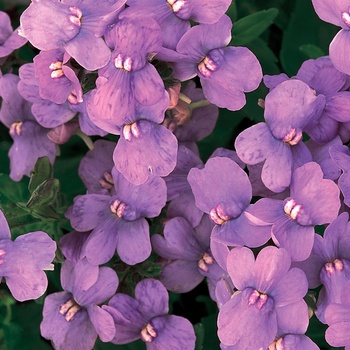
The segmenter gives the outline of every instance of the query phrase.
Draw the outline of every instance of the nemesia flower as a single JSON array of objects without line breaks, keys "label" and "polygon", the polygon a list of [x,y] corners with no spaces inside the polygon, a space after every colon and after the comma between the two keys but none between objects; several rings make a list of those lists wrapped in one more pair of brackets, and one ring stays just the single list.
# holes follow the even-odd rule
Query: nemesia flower
[{"label": "nemesia flower", "polygon": [[310,87],[301,81],[295,80],[289,80],[278,85],[266,96],[265,103],[264,116],[266,123],[261,122],[245,130],[239,134],[235,141],[235,148],[240,159],[245,163],[250,165],[254,165],[264,161],[261,177],[264,184],[267,188],[275,192],[281,192],[290,185],[292,171],[296,168],[312,160],[310,152],[302,141],[302,133],[305,128],[317,124],[320,112],[323,108],[325,103],[325,97],[321,95],[316,96]]},{"label": "nemesia flower", "polygon": [[254,211],[254,205],[250,205],[252,194],[251,184],[246,173],[231,159],[224,157],[215,157],[209,159],[203,169],[194,168],[189,172],[188,179],[195,197],[197,207],[209,215],[212,221],[216,224],[212,232],[212,239],[231,246],[241,246],[245,245],[253,247],[259,246],[267,242],[270,237],[271,225],[261,221],[259,226],[250,221],[250,211]]},{"label": "nemesia flower", "polygon": [[10,18],[6,12],[0,11],[0,66],[4,62],[5,58],[9,55],[15,50],[26,44],[27,40],[19,35],[17,30],[13,31]]},{"label": "nemesia flower", "polygon": [[251,51],[244,47],[225,47],[231,41],[231,30],[232,24],[230,18],[224,14],[215,24],[201,24],[193,27],[184,34],[176,47],[176,51],[185,56],[185,58],[173,63],[174,77],[182,81],[188,80],[198,75],[200,79],[204,96],[212,103],[219,107],[226,108],[230,110],[239,110],[245,105],[246,101],[244,92],[249,92],[254,90],[259,86],[262,76],[261,68],[259,62]]},{"label": "nemesia flower", "polygon": [[[284,248],[289,252],[293,261],[301,261],[307,259],[310,255],[313,246],[315,234],[314,226],[332,222],[337,217],[340,207],[340,192],[338,186],[331,180],[323,178],[323,173],[319,165],[314,162],[309,162],[298,168],[293,173],[290,188],[290,196],[282,200],[263,198],[257,201],[254,205],[254,211],[253,215],[259,219],[272,224],[272,238],[277,246]],[[249,218],[254,221],[253,217]]]},{"label": "nemesia flower", "polygon": [[10,177],[15,181],[20,181],[24,175],[29,176],[38,158],[45,156],[49,158],[50,162],[53,163],[56,156],[56,147],[54,143],[48,139],[47,134],[48,130],[38,124],[31,111],[32,104],[24,100],[18,91],[17,86],[19,82],[18,76],[11,74],[6,74],[0,77],[0,95],[2,98],[2,103],[0,111],[0,121],[9,128],[9,132],[14,142],[9,152],[10,162]]},{"label": "nemesia flower", "polygon": [[102,37],[107,26],[115,21],[126,0],[102,1],[90,1],[70,0],[68,3],[57,0],[33,0],[29,6],[22,14],[20,19],[21,25],[21,35],[28,39],[32,45],[41,50],[50,50],[62,48],[82,66],[89,70],[95,70],[104,67],[108,62],[110,58],[110,51]]},{"label": "nemesia flower", "polygon": [[0,282],[4,277],[7,285],[10,290],[13,297],[19,301],[23,301],[40,298],[45,292],[48,285],[48,281],[44,270],[52,270],[53,267],[51,263],[55,256],[56,244],[45,232],[39,231],[27,233],[16,238],[15,241],[11,241],[11,235],[9,227],[5,217],[2,211],[0,211]]},{"label": "nemesia flower", "polygon": [[167,291],[160,281],[152,279],[144,279],[135,286],[135,299],[123,293],[118,293],[109,301],[108,306],[103,306],[103,309],[109,312],[112,316],[115,324],[116,330],[115,336],[111,342],[115,344],[125,344],[140,339],[144,341],[148,350],[165,350],[169,349],[180,350],[194,350],[195,346],[195,335],[192,324],[186,319],[182,317],[168,314],[169,309],[168,305],[169,299]]},{"label": "nemesia flower", "polygon": [[115,329],[111,315],[98,305],[109,299],[116,292],[118,285],[118,278],[114,270],[108,267],[100,267],[89,264],[85,258],[74,263],[66,260],[61,269],[61,283],[64,291],[48,295],[45,299],[43,310],[43,319],[40,326],[41,334],[44,338],[52,340],[55,349],[75,349],[88,350],[92,349],[98,335],[103,342],[107,342],[114,338]]},{"label": "nemesia flower", "polygon": [[261,250],[256,259],[250,249],[243,247],[233,248],[228,255],[227,262],[227,269],[233,283],[237,290],[228,302],[221,306],[218,317],[218,335],[221,342],[225,345],[236,347],[228,349],[267,349],[275,339],[280,328],[291,331],[296,327],[306,329],[308,324],[308,311],[307,306],[303,299],[307,291],[307,281],[304,273],[299,268],[290,268],[291,262],[290,256],[286,250],[270,246]]},{"label": "nemesia flower", "polygon": [[74,203],[73,208],[66,213],[69,218],[74,229],[81,232],[92,230],[83,247],[83,253],[91,264],[102,264],[108,262],[117,252],[121,260],[130,265],[134,265],[147,259],[151,253],[151,247],[149,227],[146,217],[150,218],[158,216],[166,201],[166,184],[160,177],[153,177],[140,186],[136,186],[130,183],[114,168],[112,172],[114,191],[109,194],[88,194],[76,197]]}]

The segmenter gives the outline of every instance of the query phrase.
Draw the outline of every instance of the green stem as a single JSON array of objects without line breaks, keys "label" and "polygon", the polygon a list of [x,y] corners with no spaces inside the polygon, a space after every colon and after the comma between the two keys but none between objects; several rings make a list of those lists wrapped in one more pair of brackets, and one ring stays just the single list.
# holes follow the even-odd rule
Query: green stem
[{"label": "green stem", "polygon": [[76,135],[80,137],[84,142],[89,149],[89,150],[93,150],[94,148],[93,142],[92,141],[90,137],[85,134],[84,134],[79,128],[76,133]]},{"label": "green stem", "polygon": [[210,102],[207,100],[198,100],[200,101],[192,102],[189,106],[190,110],[193,111],[194,109],[204,107],[210,105]]}]

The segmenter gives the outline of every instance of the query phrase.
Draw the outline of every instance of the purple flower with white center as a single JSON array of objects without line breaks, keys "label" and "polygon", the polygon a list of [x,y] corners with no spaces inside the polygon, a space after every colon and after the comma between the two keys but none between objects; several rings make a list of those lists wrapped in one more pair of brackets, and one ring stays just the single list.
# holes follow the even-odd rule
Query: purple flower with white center
[{"label": "purple flower with white center", "polygon": [[329,47],[329,54],[333,64],[338,70],[347,74],[350,74],[350,66],[348,62],[349,51],[348,50],[349,43],[350,13],[350,2],[346,0],[345,1],[323,0],[312,0],[314,8],[318,16],[324,21],[333,24],[342,28],[333,39]]},{"label": "purple flower with white center", "polygon": [[[316,95],[323,95],[325,98],[325,104],[317,124],[310,127],[306,127],[305,130],[312,139],[318,143],[323,143],[331,141],[337,135],[340,123],[349,121],[350,103],[350,92],[346,90],[346,74],[339,72],[334,66],[328,57],[321,57],[316,60],[312,59],[305,61],[301,66],[296,76],[291,79],[299,79],[309,85],[309,87],[315,91]],[[285,73],[278,76],[264,76],[264,82],[271,90],[284,80],[289,80]]]},{"label": "purple flower with white center", "polygon": [[125,0],[113,0],[100,2],[90,1],[70,0],[68,3],[57,0],[34,0],[21,16],[20,20],[21,24],[21,34],[29,40],[32,45],[39,49],[44,51],[62,48],[82,66],[88,70],[95,70],[104,67],[109,61],[111,54],[109,49],[102,37],[107,26],[116,20],[125,3]]},{"label": "purple flower with white center", "polygon": [[186,81],[198,75],[202,85],[203,93],[207,100],[219,107],[226,108],[230,110],[239,110],[245,105],[246,101],[244,92],[249,92],[255,90],[259,85],[262,78],[262,73],[260,65],[257,59],[251,51],[244,47],[226,47],[231,39],[231,30],[232,24],[230,18],[224,14],[219,21],[214,24],[202,24],[192,27],[181,39],[176,48],[177,52],[187,56],[182,60],[173,64],[174,72],[174,77],[182,81]]},{"label": "purple flower with white center", "polygon": [[259,226],[249,220],[250,215],[249,212],[253,210],[254,205],[250,205],[252,194],[252,189],[247,174],[233,160],[223,157],[215,157],[208,160],[204,169],[200,169],[194,168],[189,172],[188,179],[194,195],[197,207],[209,215],[212,220],[216,225],[211,233],[213,239],[228,245],[234,246],[236,245],[241,246],[245,245],[253,247],[257,247],[262,245],[267,242],[270,237],[271,225],[269,224],[260,222]]},{"label": "purple flower with white center", "polygon": [[163,46],[170,49],[175,50],[177,44],[181,38],[190,28],[190,20],[200,23],[210,24],[218,21],[224,14],[232,2],[229,0],[157,0],[151,0],[146,3],[141,0],[128,0],[127,3],[130,7],[126,12],[130,11],[130,15],[147,16],[151,15],[159,23],[162,32]]},{"label": "purple flower with white center", "polygon": [[108,306],[103,306],[103,309],[108,311],[113,317],[116,329],[115,336],[111,342],[115,344],[126,344],[135,340],[140,339],[146,343],[147,350],[165,350],[169,349],[178,350],[194,350],[196,338],[192,324],[186,319],[182,317],[173,315],[168,315],[169,309],[168,305],[169,301],[168,292],[161,282],[153,279],[144,279],[135,286],[135,299],[123,293],[118,293],[109,301]]},{"label": "purple flower with white center", "polygon": [[311,154],[302,140],[302,135],[303,131],[306,127],[310,128],[317,123],[320,113],[325,105],[325,98],[323,95],[315,96],[314,92],[308,85],[301,81],[295,80],[289,80],[280,84],[266,95],[264,116],[266,122],[259,123],[241,132],[236,139],[235,144],[235,148],[240,159],[247,164],[254,165],[264,161],[264,165],[262,171],[262,180],[265,186],[274,192],[281,192],[290,185],[292,171],[298,167],[312,160]]},{"label": "purple flower with white center", "polygon": [[112,172],[114,187],[114,191],[110,194],[89,194],[77,197],[72,208],[68,213],[73,228],[78,231],[93,231],[84,244],[83,252],[89,261],[94,264],[102,264],[108,262],[114,255],[116,250],[121,260],[130,265],[139,263],[147,259],[151,253],[151,246],[149,232],[149,225],[146,219],[158,216],[166,202],[166,185],[163,179],[154,176],[140,186],[136,186],[130,183],[114,168]]},{"label": "purple flower with white center", "polygon": [[[267,350],[293,350],[297,349],[310,350],[318,350],[320,349],[310,338],[303,334],[287,334],[277,338],[273,343],[271,343]],[[227,348],[227,350],[232,350],[229,348]]]},{"label": "purple flower with white center", "polygon": [[94,142],[94,149],[87,152],[87,154],[81,160],[78,171],[79,175],[87,189],[87,194],[96,193],[107,194],[114,191],[114,181],[112,176],[113,162],[113,154],[115,147],[115,142],[104,140],[98,140]]},{"label": "purple flower with white center", "polygon": [[27,40],[19,35],[17,30],[13,31],[10,18],[6,12],[0,11],[0,65],[4,62],[6,57],[12,53],[15,50],[21,47],[26,44]]},{"label": "purple flower with white center", "polygon": [[114,163],[117,170],[123,174],[127,180],[136,185],[140,185],[146,182],[149,178],[161,176],[162,177],[167,176],[175,168],[176,163],[178,143],[176,138],[173,133],[163,126],[145,119],[141,119],[129,124],[124,125],[122,131],[121,136],[116,146],[113,156]]},{"label": "purple flower with white center", "polygon": [[38,80],[39,90],[39,94],[42,99],[51,101],[57,104],[61,104],[67,101],[67,99],[75,104],[83,102],[82,89],[80,83],[73,69],[66,64],[70,57],[65,52],[63,48],[46,51],[42,51],[33,59],[34,65],[35,76]]},{"label": "purple flower with white center", "polygon": [[261,250],[256,259],[250,249],[243,247],[233,248],[228,255],[227,262],[227,269],[233,283],[237,290],[229,301],[220,308],[218,319],[218,337],[224,345],[234,345],[239,349],[266,349],[275,339],[279,329],[283,328],[288,332],[298,327],[306,329],[308,324],[308,310],[303,298],[307,292],[307,281],[304,273],[299,268],[290,268],[291,262],[290,256],[286,250],[270,246]]},{"label": "purple flower with white center", "polygon": [[194,227],[198,225],[203,215],[203,211],[197,208],[192,191],[187,179],[188,174],[191,169],[195,167],[199,168],[203,168],[203,163],[199,157],[194,152],[182,145],[179,145],[176,166],[175,168],[165,179],[167,186],[167,200],[170,201],[167,212],[167,217],[173,217],[180,216],[185,218]]},{"label": "purple flower with white center", "polygon": [[53,342],[55,349],[71,349],[88,350],[92,349],[98,336],[104,342],[108,342],[113,339],[115,332],[115,328],[113,320],[110,314],[98,305],[103,303],[114,295],[118,286],[118,278],[114,270],[108,267],[100,267],[89,264],[86,259],[78,260],[75,265],[71,261],[66,260],[61,269],[61,283],[64,291],[48,295],[45,299],[43,311],[43,319],[40,326],[41,334],[44,338],[49,339]]},{"label": "purple flower with white center", "polygon": [[227,274],[216,262],[210,250],[210,233],[214,225],[206,214],[202,219],[200,225],[193,229],[189,223],[184,218],[178,217],[171,219],[165,223],[164,230],[164,236],[158,234],[152,235],[152,246],[155,252],[162,258],[163,268],[159,279],[169,291],[180,293],[188,292],[194,288],[206,277],[208,278],[209,289],[211,297],[215,299],[215,286],[217,281],[221,278],[225,278]]},{"label": "purple flower with white center", "polygon": [[342,146],[334,146],[330,147],[329,152],[332,159],[335,163],[342,171],[342,173],[338,181],[338,185],[344,197],[344,203],[350,208],[350,189],[349,185],[350,177],[350,152],[347,146]]},{"label": "purple flower with white center", "polygon": [[2,211],[0,211],[0,281],[4,278],[11,293],[16,300],[21,301],[36,299],[42,296],[46,291],[48,284],[47,278],[44,270],[53,270],[53,266],[51,263],[55,256],[56,244],[45,232],[39,231],[27,233],[17,237],[15,241],[11,241],[11,235],[9,227],[5,217]]},{"label": "purple flower with white center", "polygon": [[56,147],[54,143],[47,138],[47,134],[48,130],[39,125],[32,114],[31,110],[32,104],[22,98],[18,91],[17,86],[19,80],[18,76],[11,74],[7,74],[0,77],[0,95],[2,98],[2,103],[0,111],[0,121],[9,128],[10,134],[14,142],[9,152],[10,162],[10,177],[15,181],[20,181],[24,175],[29,176],[38,158],[47,156],[52,164],[56,156]]},{"label": "purple flower with white center", "polygon": [[63,124],[73,119],[76,113],[71,110],[69,102],[67,101],[61,104],[57,104],[48,100],[45,100],[40,97],[39,90],[39,82],[35,75],[34,64],[30,63],[21,66],[19,70],[19,76],[21,80],[18,84],[18,90],[22,97],[33,104],[31,110],[35,118],[40,125],[46,128],[53,128]]},{"label": "purple flower with white center", "polygon": [[327,323],[330,327],[326,330],[325,337],[326,340],[330,345],[338,347],[345,346],[345,349],[348,350],[350,345],[349,335],[350,327],[350,304],[349,295],[350,281],[348,281],[342,290],[341,295],[341,302],[337,303],[330,304],[327,308],[325,312],[325,318]]},{"label": "purple flower with white center", "polygon": [[[340,192],[338,187],[332,180],[324,179],[322,170],[318,164],[314,162],[309,162],[294,171],[290,187],[290,196],[283,200],[285,201],[266,198],[261,199],[255,203],[253,216],[255,216],[259,219],[272,224],[272,238],[275,244],[279,247],[285,248],[291,256],[293,261],[301,261],[307,259],[310,255],[313,246],[315,234],[314,226],[326,224],[331,222],[337,217],[340,207]],[[255,220],[250,216],[251,221]]]},{"label": "purple flower with white center", "polygon": [[326,323],[324,313],[327,307],[332,303],[341,303],[341,290],[350,279],[350,225],[348,221],[349,217],[348,213],[341,213],[326,229],[323,238],[319,235],[315,235],[315,241],[309,258],[302,262],[294,264],[303,270],[308,278],[309,288],[316,288],[323,283],[323,287],[320,291],[317,303],[317,308],[315,312],[316,316],[321,322]]},{"label": "purple flower with white center", "polygon": [[[170,103],[162,80],[154,66],[148,62],[160,49],[162,44],[160,35],[160,29],[156,21],[151,18],[132,19],[124,16],[111,30],[110,36],[114,41],[110,44],[114,49],[107,66],[99,71],[99,76],[96,82],[96,88],[92,91],[87,104],[87,110],[92,121],[103,130],[115,134],[120,134],[124,125],[128,125],[140,119],[145,119],[157,123],[162,122],[165,111]],[[147,117],[140,117],[140,113],[147,113]]]}]

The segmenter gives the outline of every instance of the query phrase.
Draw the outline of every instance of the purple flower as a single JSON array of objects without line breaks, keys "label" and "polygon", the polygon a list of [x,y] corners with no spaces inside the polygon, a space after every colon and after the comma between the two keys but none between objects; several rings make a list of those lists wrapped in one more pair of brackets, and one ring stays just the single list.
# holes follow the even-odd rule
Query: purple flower
[{"label": "purple flower", "polygon": [[341,303],[341,291],[344,286],[350,279],[350,255],[349,251],[350,245],[350,225],[348,221],[349,217],[348,213],[341,213],[326,229],[323,238],[319,235],[315,235],[315,241],[309,258],[302,262],[294,264],[303,270],[306,274],[309,284],[309,288],[315,288],[323,283],[323,287],[320,291],[317,303],[317,308],[315,312],[316,316],[321,322],[325,323],[324,312],[330,303]]},{"label": "purple flower", "polygon": [[208,24],[217,22],[226,11],[230,4],[230,0],[218,0],[214,1],[208,0],[189,0],[185,1],[181,0],[170,0],[166,1],[160,0],[153,0],[145,2],[141,0],[128,0],[128,4],[131,8],[126,12],[130,11],[129,15],[136,16],[151,16],[156,19],[160,26],[162,31],[163,46],[170,49],[175,49],[178,42],[181,38],[190,28],[190,20],[200,23],[204,23]]},{"label": "purple flower", "polygon": [[81,232],[92,230],[83,247],[83,252],[89,261],[94,264],[102,264],[110,260],[116,250],[121,260],[132,266],[147,259],[151,253],[151,246],[149,232],[149,225],[146,219],[158,216],[166,201],[166,186],[164,180],[158,177],[153,177],[140,186],[136,186],[130,183],[119,173],[114,169],[112,173],[114,186],[114,191],[110,194],[89,194],[77,197],[72,208],[68,213],[69,218],[74,229]]},{"label": "purple flower", "polygon": [[110,314],[98,306],[110,298],[116,292],[118,285],[118,278],[114,270],[108,267],[100,267],[89,264],[86,259],[82,259],[75,264],[67,260],[62,267],[61,272],[61,282],[62,286],[65,291],[48,295],[45,299],[43,311],[43,319],[40,326],[41,334],[44,338],[52,340],[53,344],[56,349],[73,349],[89,350],[93,348],[96,339],[98,335],[102,341],[107,342],[113,339],[115,332],[113,320]]},{"label": "purple flower", "polygon": [[152,18],[132,19],[124,16],[111,30],[110,36],[113,40],[109,43],[114,50],[107,66],[99,71],[99,76],[96,82],[96,89],[92,91],[87,104],[88,113],[92,121],[105,131],[115,134],[120,134],[123,126],[132,123],[141,118],[140,114],[147,113],[147,117],[142,118],[157,123],[162,122],[165,111],[170,103],[162,80],[154,66],[147,61],[161,48],[160,29],[157,23]]},{"label": "purple flower", "polygon": [[56,147],[54,143],[47,138],[48,129],[44,128],[37,123],[31,111],[31,103],[23,99],[19,93],[17,87],[19,80],[18,76],[11,74],[7,74],[0,77],[0,94],[3,100],[0,111],[0,119],[9,129],[10,134],[14,142],[9,152],[10,162],[10,177],[15,181],[19,181],[25,175],[29,176],[38,158],[46,155],[52,164],[56,156]]},{"label": "purple flower", "polygon": [[265,110],[264,115],[266,123],[259,123],[241,132],[236,139],[235,146],[238,155],[243,162],[250,165],[254,165],[264,161],[261,177],[264,184],[267,188],[275,192],[281,192],[290,185],[292,171],[296,168],[312,160],[310,152],[302,141],[302,136],[303,130],[317,124],[320,112],[323,108],[325,103],[325,99],[323,95],[316,96],[310,87],[303,82],[296,80],[289,80],[280,84],[267,95],[265,101]]},{"label": "purple flower", "polygon": [[325,318],[327,323],[330,327],[326,331],[325,336],[326,340],[330,345],[338,347],[345,346],[345,349],[348,349],[350,345],[349,333],[350,329],[350,304],[349,295],[350,281],[348,281],[342,290],[341,297],[341,302],[337,303],[330,304],[327,308],[325,312]]},{"label": "purple flower", "polygon": [[216,225],[213,230],[212,235],[213,239],[228,245],[245,245],[255,247],[259,246],[267,242],[270,237],[270,225],[262,226],[258,226],[249,220],[249,213],[254,206],[250,204],[252,196],[252,189],[247,174],[233,160],[223,157],[215,157],[208,160],[204,169],[200,169],[194,168],[189,172],[188,179],[195,197],[197,207],[209,215],[212,220]]},{"label": "purple flower", "polygon": [[333,24],[342,28],[333,39],[330,44],[329,51],[330,57],[334,65],[338,70],[347,74],[350,74],[350,66],[348,62],[349,50],[348,52],[349,40],[350,16],[350,5],[349,1],[320,0],[312,0],[314,8],[318,16],[323,20],[329,23]]},{"label": "purple flower", "polygon": [[103,306],[103,309],[108,311],[113,317],[116,329],[115,336],[111,342],[115,344],[125,344],[141,338],[146,344],[148,350],[165,350],[169,349],[180,350],[193,350],[195,347],[195,334],[192,324],[186,319],[182,317],[173,315],[168,315],[168,293],[162,283],[153,279],[145,279],[138,283],[135,289],[135,299],[129,296],[118,292],[109,302],[108,306]]},{"label": "purple flower", "polygon": [[303,299],[307,291],[307,281],[305,275],[300,269],[290,268],[291,260],[288,251],[271,246],[262,249],[255,260],[253,252],[245,247],[234,248],[229,254],[227,260],[227,266],[228,272],[237,290],[229,301],[220,308],[218,319],[218,335],[222,343],[226,345],[235,345],[237,349],[266,349],[275,339],[279,329],[283,328],[287,334],[297,327],[306,329],[308,322],[308,311],[307,306]]},{"label": "purple flower", "polygon": [[0,211],[0,281],[4,277],[7,285],[15,299],[21,301],[40,298],[45,293],[48,283],[46,275],[43,270],[52,270],[53,267],[51,263],[55,256],[56,244],[45,232],[40,231],[32,232],[19,236],[15,241],[11,241],[11,233],[5,217],[2,211]]},{"label": "purple flower", "polygon": [[232,24],[230,18],[224,14],[216,24],[202,24],[192,27],[181,39],[176,48],[177,52],[187,57],[173,64],[174,72],[174,77],[182,81],[188,80],[198,75],[202,85],[204,96],[212,103],[219,107],[226,108],[230,110],[240,110],[246,103],[244,92],[248,92],[254,90],[258,87],[262,77],[261,67],[253,53],[244,47],[225,47],[231,41],[231,30]]},{"label": "purple flower", "polygon": [[0,11],[0,65],[4,62],[5,57],[11,54],[15,50],[19,48],[27,43],[27,39],[23,38],[18,34],[18,30],[13,31],[10,18],[6,12]]},{"label": "purple flower", "polygon": [[[290,253],[293,261],[301,261],[308,258],[312,249],[315,235],[314,226],[332,222],[337,217],[340,207],[339,190],[337,185],[332,181],[327,179],[323,179],[323,173],[319,165],[314,162],[309,162],[294,171],[290,188],[290,196],[283,201],[266,198],[261,199],[255,203],[253,215],[261,220],[272,224],[272,238],[277,246],[284,248]],[[249,217],[253,221],[254,217]]]},{"label": "purple flower", "polygon": [[224,278],[227,274],[216,262],[210,250],[210,235],[213,225],[208,216],[204,215],[200,224],[194,230],[189,223],[183,218],[179,217],[171,219],[165,223],[164,230],[164,237],[158,234],[152,235],[152,245],[154,250],[163,260],[164,265],[159,279],[168,290],[179,293],[184,293],[193,289],[206,277],[208,278],[209,290],[212,298],[216,298],[214,292],[216,283],[220,278]]},{"label": "purple flower", "polygon": [[30,6],[24,11],[20,18],[21,24],[21,33],[25,37],[36,47],[41,50],[49,50],[62,48],[82,66],[89,70],[95,70],[104,67],[108,62],[110,58],[110,50],[102,38],[102,36],[107,26],[115,21],[126,0],[115,0],[95,3],[94,1],[84,2],[77,0],[72,0],[68,3],[55,0],[38,0],[31,2]]}]

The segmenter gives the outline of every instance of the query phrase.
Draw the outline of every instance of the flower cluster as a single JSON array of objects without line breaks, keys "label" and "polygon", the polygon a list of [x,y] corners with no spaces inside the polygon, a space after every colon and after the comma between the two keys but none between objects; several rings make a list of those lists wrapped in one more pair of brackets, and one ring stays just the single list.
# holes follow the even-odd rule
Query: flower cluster
[{"label": "flower cluster", "polygon": [[[325,339],[333,346],[350,346],[350,302],[347,292],[350,281],[350,225],[349,221],[350,121],[350,67],[344,47],[350,22],[349,5],[313,0],[316,12],[324,19],[343,28],[331,44],[330,55],[305,61],[295,76],[263,74],[259,61],[248,48],[230,46],[232,26],[231,18],[225,14],[231,3],[227,0],[149,0],[82,1],[78,0],[33,0],[22,15],[18,32],[13,30],[5,13],[0,13],[0,95],[2,99],[0,120],[9,130],[13,143],[9,151],[11,180],[18,181],[29,175],[34,191],[25,208],[36,215],[32,202],[43,195],[49,208],[60,199],[44,179],[33,185],[37,160],[45,156],[52,165],[59,156],[59,147],[76,135],[84,139],[90,149],[80,161],[78,173],[86,188],[63,211],[73,231],[53,240],[41,230],[21,235],[13,241],[4,214],[0,211],[0,276],[4,278],[14,298],[19,302],[43,296],[48,285],[43,269],[51,269],[57,243],[63,256],[54,260],[56,266],[61,262],[60,278],[62,290],[45,296],[40,332],[57,349],[93,349],[97,339],[115,344],[125,344],[138,340],[143,341],[148,349],[195,349],[196,335],[192,323],[182,316],[169,314],[169,293],[187,293],[206,280],[208,293],[218,309],[217,332],[221,348],[226,350],[319,349],[315,342],[305,335],[312,314],[328,326]],[[236,112],[246,104],[246,93],[257,89],[262,80],[269,92],[258,104],[263,108],[264,120],[242,131],[231,146],[236,150],[217,148],[205,163],[202,159],[196,142],[210,135],[215,127],[220,107]],[[28,42],[40,51],[32,61],[19,66],[18,75],[1,64],[12,60],[10,53]],[[140,275],[130,279],[128,272],[149,261],[160,268],[155,276]],[[314,308],[305,302],[315,296]]]}]

